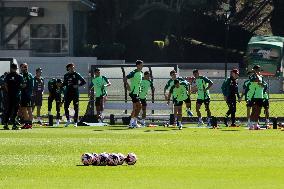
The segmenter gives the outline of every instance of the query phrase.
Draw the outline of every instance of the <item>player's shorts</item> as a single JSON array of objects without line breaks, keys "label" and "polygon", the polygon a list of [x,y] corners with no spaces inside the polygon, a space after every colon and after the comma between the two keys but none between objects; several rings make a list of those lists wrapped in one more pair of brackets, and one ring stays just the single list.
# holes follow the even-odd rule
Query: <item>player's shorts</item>
[{"label": "player's shorts", "polygon": [[258,105],[256,106],[262,107],[263,105],[263,99],[259,98],[254,98],[256,99],[252,99],[252,104],[254,105]]},{"label": "player's shorts", "polygon": [[141,101],[142,106],[147,106],[147,102],[146,99],[140,99],[140,103]]},{"label": "player's shorts", "polygon": [[210,98],[206,99],[197,99],[196,104],[202,105],[204,102],[205,105],[209,105],[210,103]]},{"label": "player's shorts", "polygon": [[137,94],[131,94],[130,92],[129,96],[131,97],[133,103],[136,103],[140,101],[139,99],[139,95]]},{"label": "player's shorts", "polygon": [[104,97],[102,96],[100,97],[96,97],[95,102],[95,106],[100,106],[102,102]]},{"label": "player's shorts", "polygon": [[246,103],[247,108],[248,107],[252,107],[253,103],[251,100],[247,100]]},{"label": "player's shorts", "polygon": [[269,108],[269,100],[268,99],[264,99],[263,104],[264,109],[265,108]]},{"label": "player's shorts", "polygon": [[31,95],[25,95],[25,94],[21,96],[21,104],[20,102],[21,107],[32,107],[33,103],[32,105],[32,99]]},{"label": "player's shorts", "polygon": [[191,103],[191,100],[189,96],[186,100],[182,101],[178,101],[175,99],[173,99],[173,102],[174,106],[182,106],[184,101],[186,103]]},{"label": "player's shorts", "polygon": [[40,93],[36,93],[33,97],[33,105],[36,106],[42,106],[43,95],[40,91]]}]

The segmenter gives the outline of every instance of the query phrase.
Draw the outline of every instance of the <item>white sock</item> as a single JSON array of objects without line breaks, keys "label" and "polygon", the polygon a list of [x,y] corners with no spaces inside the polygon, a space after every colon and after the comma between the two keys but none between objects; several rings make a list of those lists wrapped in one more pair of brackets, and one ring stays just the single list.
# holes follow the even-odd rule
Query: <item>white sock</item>
[{"label": "white sock", "polygon": [[137,124],[137,118],[134,118],[134,124],[138,125]]},{"label": "white sock", "polygon": [[145,119],[142,119],[141,122],[143,124],[145,124]]},{"label": "white sock", "polygon": [[181,126],[182,125],[181,121],[178,121],[179,126]]},{"label": "white sock", "polygon": [[269,119],[266,119],[266,123],[269,123]]},{"label": "white sock", "polygon": [[248,118],[248,123],[250,123],[250,118]]},{"label": "white sock", "polygon": [[199,122],[202,122],[202,117],[200,117],[198,118]]},{"label": "white sock", "polygon": [[134,122],[134,118],[131,118],[130,123],[131,124],[135,123]]}]

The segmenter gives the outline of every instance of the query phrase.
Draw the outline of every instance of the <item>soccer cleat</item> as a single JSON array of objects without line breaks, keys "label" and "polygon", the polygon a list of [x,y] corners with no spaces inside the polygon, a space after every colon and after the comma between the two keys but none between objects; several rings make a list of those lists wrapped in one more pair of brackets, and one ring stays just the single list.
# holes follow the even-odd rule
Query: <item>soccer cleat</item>
[{"label": "soccer cleat", "polygon": [[190,117],[194,116],[193,115],[193,114],[189,108],[187,111],[187,115]]},{"label": "soccer cleat", "polygon": [[8,126],[9,125],[4,125],[3,129],[6,130],[10,130]]},{"label": "soccer cleat", "polygon": [[56,125],[54,126],[59,126],[60,124],[60,122],[58,118],[56,121]]},{"label": "soccer cleat", "polygon": [[74,127],[77,127],[78,126],[76,122],[74,123]]},{"label": "soccer cleat", "polygon": [[14,125],[12,128],[12,130],[20,130],[22,128],[17,127],[19,126]]},{"label": "soccer cleat", "polygon": [[32,124],[27,124],[27,129],[32,129]]},{"label": "soccer cleat", "polygon": [[28,129],[28,124],[26,123],[20,128],[23,129]]},{"label": "soccer cleat", "polygon": [[204,121],[198,121],[198,127],[202,127],[204,123],[202,122]]},{"label": "soccer cleat", "polygon": [[67,120],[66,124],[65,122],[65,127],[67,127],[71,124],[70,120]]}]

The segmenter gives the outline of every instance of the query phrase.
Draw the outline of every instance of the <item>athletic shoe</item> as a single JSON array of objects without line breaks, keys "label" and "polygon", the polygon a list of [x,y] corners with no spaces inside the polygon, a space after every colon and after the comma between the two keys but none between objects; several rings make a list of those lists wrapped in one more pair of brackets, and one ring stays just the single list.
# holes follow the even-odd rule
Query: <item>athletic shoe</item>
[{"label": "athletic shoe", "polygon": [[203,121],[198,121],[198,127],[202,127],[204,123]]},{"label": "athletic shoe", "polygon": [[232,127],[237,127],[237,125],[233,123],[229,126]]},{"label": "athletic shoe", "polygon": [[254,125],[254,130],[260,130],[260,126],[257,124]]},{"label": "athletic shoe", "polygon": [[130,129],[134,129],[135,127],[135,125],[133,124],[129,124],[128,128]]},{"label": "athletic shoe", "polygon": [[183,129],[183,125],[182,124],[178,124],[178,129],[181,130]]},{"label": "athletic shoe", "polygon": [[190,117],[194,116],[193,115],[193,114],[189,108],[187,111],[187,115]]},{"label": "athletic shoe", "polygon": [[28,124],[26,123],[20,128],[23,129],[28,129]]},{"label": "athletic shoe", "polygon": [[67,120],[66,124],[65,122],[65,127],[67,127],[71,124],[70,120]]},{"label": "athletic shoe", "polygon": [[74,127],[77,127],[78,126],[77,123],[74,123]]},{"label": "athletic shoe", "polygon": [[12,130],[20,130],[22,128],[17,127],[19,126],[14,125],[12,128]]},{"label": "athletic shoe", "polygon": [[32,124],[27,124],[27,129],[32,129]]},{"label": "athletic shoe", "polygon": [[224,119],[224,123],[227,128],[228,126],[228,117],[225,117]]},{"label": "athletic shoe", "polygon": [[59,126],[60,124],[60,122],[58,118],[56,121],[56,125],[54,126]]},{"label": "athletic shoe", "polygon": [[3,129],[6,130],[10,130],[8,126],[9,125],[4,125]]}]

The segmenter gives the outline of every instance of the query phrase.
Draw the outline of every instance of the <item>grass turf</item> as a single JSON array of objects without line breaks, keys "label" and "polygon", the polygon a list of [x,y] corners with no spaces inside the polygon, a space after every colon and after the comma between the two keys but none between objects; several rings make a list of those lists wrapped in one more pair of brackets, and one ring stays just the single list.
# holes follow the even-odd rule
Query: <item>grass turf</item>
[{"label": "grass turf", "polygon": [[[181,131],[171,128],[143,128],[131,130],[121,126],[113,127],[96,127],[60,128],[38,127],[31,130],[9,131],[0,130],[0,188],[112,188],[222,188],[284,188],[283,172],[284,168],[284,149],[282,145],[284,141],[283,132],[279,130],[272,130],[250,131],[243,128],[225,128],[216,130],[208,129],[185,129]],[[80,157],[83,152],[119,152],[123,153],[134,152],[138,157],[137,165],[132,166],[125,165],[114,167],[81,166]]]}]

